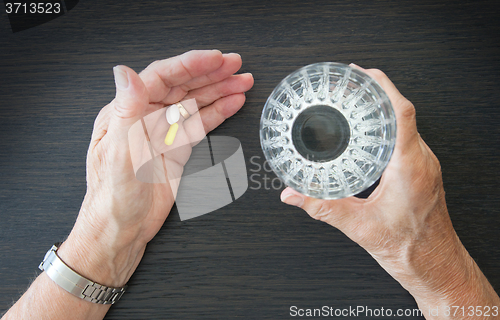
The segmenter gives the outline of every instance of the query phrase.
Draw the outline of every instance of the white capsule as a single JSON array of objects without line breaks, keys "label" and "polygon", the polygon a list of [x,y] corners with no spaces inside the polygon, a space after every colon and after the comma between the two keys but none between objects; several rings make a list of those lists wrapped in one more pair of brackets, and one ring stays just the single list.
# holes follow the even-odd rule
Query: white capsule
[{"label": "white capsule", "polygon": [[166,116],[167,122],[171,125],[172,125],[178,121],[180,117],[180,114],[178,106],[175,104],[167,108],[166,112]]}]

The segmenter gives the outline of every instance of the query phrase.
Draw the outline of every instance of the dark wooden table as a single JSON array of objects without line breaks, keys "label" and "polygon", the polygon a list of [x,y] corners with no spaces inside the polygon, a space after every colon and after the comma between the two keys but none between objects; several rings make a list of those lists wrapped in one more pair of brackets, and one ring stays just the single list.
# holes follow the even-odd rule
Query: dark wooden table
[{"label": "dark wooden table", "polygon": [[[121,63],[140,71],[152,61],[179,54],[190,49],[218,49],[242,54],[244,63],[241,72],[252,72],[256,81],[242,110],[211,134],[237,137],[242,143],[248,170],[256,170],[264,162],[258,136],[260,113],[267,97],[282,78],[299,67],[321,61],[354,62],[362,66],[381,68],[416,106],[419,132],[441,161],[450,215],[460,238],[498,292],[500,288],[499,122],[500,26],[499,1],[195,1],[82,1],[68,13],[52,21],[21,32],[12,33],[5,12],[0,15],[0,311],[5,311],[20,295],[38,273],[37,266],[48,248],[70,232],[85,192],[85,158],[94,119],[101,107],[114,97],[113,66]],[[148,247],[146,255],[130,282],[128,293],[108,314],[107,319],[288,319],[291,305],[305,308],[364,306],[372,308],[417,308],[413,298],[363,250],[337,230],[310,218],[301,210],[284,205],[279,200],[280,184],[263,184],[276,176],[260,169],[243,196],[232,204],[196,219],[181,222],[175,207],[164,226]]]}]

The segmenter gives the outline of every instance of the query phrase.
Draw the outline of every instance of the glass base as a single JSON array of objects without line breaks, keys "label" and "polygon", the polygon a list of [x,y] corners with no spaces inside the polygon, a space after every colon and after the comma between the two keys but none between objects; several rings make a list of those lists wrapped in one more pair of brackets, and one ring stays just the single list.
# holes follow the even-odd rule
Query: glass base
[{"label": "glass base", "polygon": [[316,105],[303,110],[296,118],[293,124],[292,131],[292,141],[295,147],[302,157],[315,162],[326,162],[335,159],[343,153],[349,144],[350,134],[349,124],[343,115],[335,109],[325,105]]},{"label": "glass base", "polygon": [[358,194],[372,185],[381,175],[388,163],[395,145],[396,131],[396,120],[390,101],[383,89],[371,78],[361,71],[339,63],[318,63],[301,68],[288,76],[274,89],[264,107],[260,127],[260,138],[263,151],[270,166],[284,183],[305,195],[325,199],[337,199]]}]

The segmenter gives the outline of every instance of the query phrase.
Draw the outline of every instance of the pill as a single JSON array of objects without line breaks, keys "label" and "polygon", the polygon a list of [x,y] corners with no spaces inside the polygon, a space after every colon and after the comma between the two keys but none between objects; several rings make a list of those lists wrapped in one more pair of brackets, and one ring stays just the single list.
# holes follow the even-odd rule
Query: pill
[{"label": "pill", "polygon": [[177,104],[175,104],[166,109],[166,116],[167,122],[171,125],[172,125],[178,121],[180,117],[180,113]]},{"label": "pill", "polygon": [[170,126],[164,141],[166,145],[172,145],[172,144],[174,140],[179,126],[178,127],[178,123],[175,123]]}]

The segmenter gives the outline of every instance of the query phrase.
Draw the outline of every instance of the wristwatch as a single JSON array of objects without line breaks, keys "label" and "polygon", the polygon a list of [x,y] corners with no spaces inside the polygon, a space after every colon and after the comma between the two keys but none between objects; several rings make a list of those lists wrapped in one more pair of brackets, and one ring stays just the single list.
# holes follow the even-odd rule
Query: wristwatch
[{"label": "wristwatch", "polygon": [[59,242],[53,245],[51,248],[46,254],[43,261],[39,264],[39,269],[46,272],[47,275],[59,286],[70,293],[80,298],[94,303],[103,304],[114,304],[121,298],[127,287],[127,286],[119,288],[108,287],[94,282],[80,275],[64,263],[57,254],[57,250],[62,243]]}]

